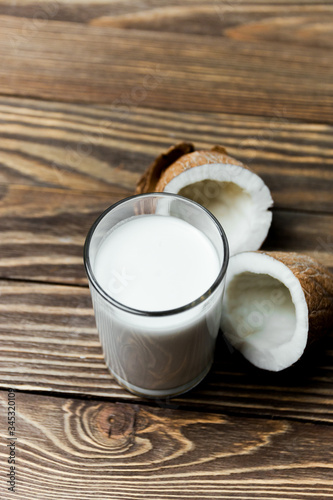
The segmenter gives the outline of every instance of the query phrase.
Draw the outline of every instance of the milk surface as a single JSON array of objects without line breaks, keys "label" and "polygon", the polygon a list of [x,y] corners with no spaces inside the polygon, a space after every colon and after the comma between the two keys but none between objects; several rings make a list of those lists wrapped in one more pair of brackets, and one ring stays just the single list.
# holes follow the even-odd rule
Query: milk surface
[{"label": "milk surface", "polygon": [[101,286],[112,298],[129,307],[145,311],[164,311],[180,307],[190,303],[205,293],[213,284],[219,273],[221,260],[210,240],[200,231],[184,220],[172,216],[152,215],[144,215],[134,217],[115,227],[103,240],[100,245],[93,264],[95,277]]}]

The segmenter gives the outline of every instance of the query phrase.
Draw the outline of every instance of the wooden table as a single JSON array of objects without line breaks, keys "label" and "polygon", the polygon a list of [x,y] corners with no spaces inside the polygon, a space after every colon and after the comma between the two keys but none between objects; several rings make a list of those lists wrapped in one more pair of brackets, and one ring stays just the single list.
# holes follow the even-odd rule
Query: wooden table
[{"label": "wooden table", "polygon": [[[154,156],[181,140],[194,142],[198,148],[223,144],[230,153],[248,164],[268,183],[274,199],[273,224],[264,248],[302,251],[333,269],[333,126],[333,3],[327,0],[261,1],[132,1],[0,0],[0,118],[1,122],[0,171],[1,449],[1,499],[60,500],[297,499],[333,499],[333,337],[328,337],[294,369],[276,375],[258,371],[219,340],[214,367],[203,383],[187,394],[174,400],[153,402],[133,396],[116,384],[104,364],[82,261],[82,246],[90,225],[107,206],[132,193],[136,182]],[[8,457],[12,440],[16,449],[15,492],[7,491]],[[15,388],[15,431],[11,440],[7,429],[8,389]]]}]

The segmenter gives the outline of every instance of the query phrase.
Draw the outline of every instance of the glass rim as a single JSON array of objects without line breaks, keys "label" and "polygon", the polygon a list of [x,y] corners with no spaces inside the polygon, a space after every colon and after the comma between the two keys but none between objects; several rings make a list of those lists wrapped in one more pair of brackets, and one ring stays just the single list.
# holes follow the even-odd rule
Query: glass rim
[{"label": "glass rim", "polygon": [[[206,301],[218,287],[225,276],[229,260],[229,244],[224,229],[218,220],[207,208],[192,200],[177,194],[160,192],[150,192],[152,193],[137,194],[124,198],[113,204],[101,213],[92,225],[86,237],[83,250],[84,267],[90,284],[94,287],[98,294],[104,298],[108,302],[115,307],[128,313],[141,316],[158,317],[169,316],[185,312]],[[136,199],[150,198],[160,197],[165,198],[173,198],[197,207],[202,211],[212,220],[216,227],[221,238],[224,252],[222,264],[218,275],[215,280],[206,292],[193,301],[182,306],[172,309],[153,311],[147,311],[130,307],[116,300],[103,289],[98,282],[93,271],[89,255],[90,245],[95,231],[100,223],[108,213],[112,211],[121,205]]]}]

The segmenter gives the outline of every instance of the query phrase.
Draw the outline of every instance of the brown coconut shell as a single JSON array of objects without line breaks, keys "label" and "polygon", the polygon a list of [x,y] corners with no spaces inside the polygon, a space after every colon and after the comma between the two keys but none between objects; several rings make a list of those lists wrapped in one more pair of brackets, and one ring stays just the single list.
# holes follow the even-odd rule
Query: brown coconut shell
[{"label": "brown coconut shell", "polygon": [[195,167],[208,164],[214,164],[219,163],[237,165],[247,168],[243,163],[228,155],[219,151],[212,149],[211,151],[201,150],[183,156],[165,170],[156,185],[156,191],[160,192],[164,191],[165,187],[172,179],[186,170]]},{"label": "brown coconut shell", "polygon": [[178,160],[181,156],[185,155],[194,151],[194,145],[190,143],[183,142],[171,147],[165,152],[161,154],[155,159],[142,176],[137,183],[135,193],[139,194],[151,192],[155,192],[156,191],[155,187],[161,176],[164,171],[171,165]]},{"label": "brown coconut shell", "polygon": [[157,157],[140,179],[137,184],[135,193],[140,194],[150,192],[163,192],[167,184],[175,177],[187,169],[197,166],[208,164],[224,163],[238,165],[247,168],[243,163],[228,155],[224,147],[217,145],[210,150],[203,150],[195,151],[194,145],[190,143],[179,143]]},{"label": "brown coconut shell", "polygon": [[290,252],[268,251],[270,252],[260,252],[266,254],[281,262],[288,267],[299,281],[303,291],[308,308],[309,327],[308,332],[308,345],[322,337],[330,331],[333,327],[333,275],[328,269],[313,258],[309,256],[294,252]]}]

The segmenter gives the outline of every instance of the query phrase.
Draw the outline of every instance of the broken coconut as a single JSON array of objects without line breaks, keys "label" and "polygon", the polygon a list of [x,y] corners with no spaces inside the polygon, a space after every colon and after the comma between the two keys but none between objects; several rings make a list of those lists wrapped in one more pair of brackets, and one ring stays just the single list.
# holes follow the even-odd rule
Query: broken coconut
[{"label": "broken coconut", "polygon": [[231,258],[228,269],[225,293],[223,304],[221,328],[227,340],[253,364],[260,368],[273,371],[280,371],[294,364],[302,355],[306,346],[319,337],[325,334],[333,326],[333,275],[323,266],[308,256],[295,253],[273,252],[243,252]]},{"label": "broken coconut", "polygon": [[201,204],[213,213],[223,226],[228,238],[231,255],[243,251],[259,249],[265,239],[271,224],[272,214],[269,209],[273,203],[270,191],[261,178],[242,163],[226,154],[226,150],[220,146],[216,146],[210,150],[194,151],[194,146],[189,143],[181,143],[171,148],[155,160],[138,182],[136,190],[137,194],[149,192],[167,192],[181,195],[191,199]]}]

